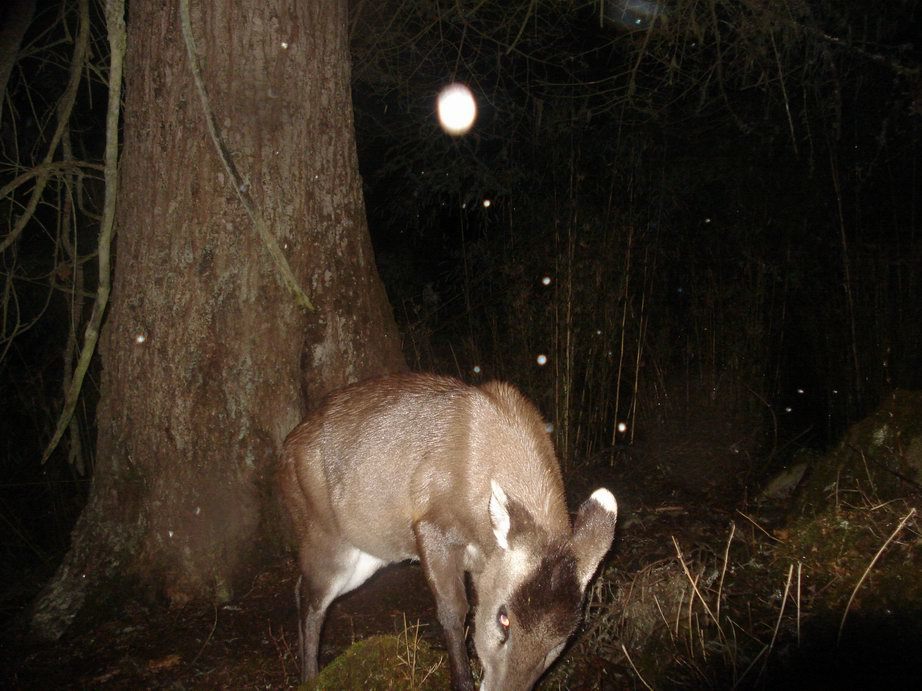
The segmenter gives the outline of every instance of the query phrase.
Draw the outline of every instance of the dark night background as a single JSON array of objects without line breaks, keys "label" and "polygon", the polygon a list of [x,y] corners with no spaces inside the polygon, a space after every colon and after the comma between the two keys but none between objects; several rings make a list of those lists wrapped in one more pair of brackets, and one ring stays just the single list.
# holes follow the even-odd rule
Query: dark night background
[{"label": "dark night background", "polygon": [[[412,369],[445,372],[474,382],[496,377],[516,382],[552,423],[566,475],[614,465],[666,435],[706,440],[744,458],[718,492],[740,496],[790,462],[799,451],[828,449],[895,389],[922,389],[922,232],[920,226],[922,88],[919,2],[842,0],[572,2],[447,3],[409,2],[355,3],[352,31],[356,128],[369,224],[378,261]],[[38,462],[60,410],[71,320],[94,290],[95,208],[78,210],[75,248],[61,241],[56,212],[66,201],[61,191],[51,194],[17,245],[0,255],[3,307],[0,341],[0,514],[4,581],[50,576],[82,506],[93,466],[96,381],[92,368],[75,418],[80,448],[65,444],[42,466]],[[39,161],[66,73],[68,46],[60,18],[68,3],[44,2],[27,37],[28,50],[11,73],[2,118],[0,184]],[[106,85],[101,71],[82,87],[69,137],[75,157],[100,160]],[[478,100],[479,117],[471,133],[454,139],[441,132],[434,116],[435,93],[452,80],[468,84]],[[20,209],[8,194],[0,200],[3,225],[11,226]],[[98,68],[106,67],[102,21],[94,33]],[[83,300],[71,296],[74,256],[81,268]],[[102,203],[101,180],[86,177],[87,200]]]},{"label": "dark night background", "polygon": [[[435,36],[422,16],[393,20],[386,39],[357,31],[354,40],[358,133],[370,223],[391,302],[407,333],[420,329],[421,365],[469,371],[475,363],[491,374],[526,381],[547,412],[561,409],[545,397],[561,387],[561,375],[596,402],[592,420],[609,429],[614,418],[596,408],[609,403],[624,331],[627,362],[640,365],[638,415],[679,396],[680,391],[709,389],[729,407],[762,401],[761,412],[808,444],[829,444],[892,388],[920,386],[918,194],[918,9],[915,3],[895,3],[869,13],[864,3],[783,3],[777,5],[611,2],[549,4],[526,22],[524,7],[495,8],[440,23]],[[455,141],[440,133],[432,116],[433,93],[450,78],[470,84],[480,100],[480,119],[471,135]],[[555,365],[540,371],[533,366],[535,354],[546,351]],[[549,290],[539,282],[546,274],[554,280]]]}]

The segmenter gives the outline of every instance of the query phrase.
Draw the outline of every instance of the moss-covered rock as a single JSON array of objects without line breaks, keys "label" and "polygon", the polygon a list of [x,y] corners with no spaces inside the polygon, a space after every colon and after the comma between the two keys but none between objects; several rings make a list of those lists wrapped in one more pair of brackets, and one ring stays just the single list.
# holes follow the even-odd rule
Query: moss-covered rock
[{"label": "moss-covered rock", "polygon": [[828,507],[830,499],[835,503],[837,494],[858,492],[881,501],[888,501],[919,492],[922,487],[922,391],[910,391],[896,390],[884,401],[876,412],[851,427],[838,447],[814,461],[797,497],[797,513],[810,514]]},{"label": "moss-covered rock", "polygon": [[813,594],[813,612],[844,612],[880,612],[922,609],[922,543],[918,538],[920,483],[922,479],[922,391],[894,391],[874,414],[852,426],[836,449],[814,460],[808,478],[803,484],[777,550],[779,566],[798,561],[803,567],[805,592]]},{"label": "moss-covered rock", "polygon": [[409,635],[380,635],[361,640],[353,644],[322,670],[318,677],[301,687],[306,690],[341,691],[345,689],[363,689],[369,691],[380,691],[400,689],[411,689],[421,691],[443,689],[450,687],[449,673],[444,654],[439,654],[425,641],[414,636],[411,629]]}]

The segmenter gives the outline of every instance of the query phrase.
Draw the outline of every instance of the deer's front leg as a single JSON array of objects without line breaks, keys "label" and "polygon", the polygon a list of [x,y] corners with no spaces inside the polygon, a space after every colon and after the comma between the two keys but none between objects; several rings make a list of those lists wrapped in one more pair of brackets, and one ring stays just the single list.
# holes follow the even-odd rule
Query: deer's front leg
[{"label": "deer's front leg", "polygon": [[473,691],[473,681],[465,641],[464,626],[469,607],[465,591],[463,559],[464,545],[452,541],[442,529],[423,519],[415,524],[414,528],[421,564],[436,601],[438,620],[443,629],[448,651],[452,686],[455,691]]}]

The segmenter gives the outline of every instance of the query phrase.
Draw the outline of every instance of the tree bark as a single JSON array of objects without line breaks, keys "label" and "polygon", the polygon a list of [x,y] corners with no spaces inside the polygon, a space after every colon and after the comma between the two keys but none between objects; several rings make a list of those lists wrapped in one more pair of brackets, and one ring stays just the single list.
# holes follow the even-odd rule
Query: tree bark
[{"label": "tree bark", "polygon": [[94,482],[88,504],[75,529],[70,552],[35,607],[34,630],[45,637],[59,637],[81,606],[115,578],[128,577],[177,604],[199,598],[229,599],[269,549],[278,546],[270,473],[284,436],[324,392],[363,377],[405,368],[393,316],[375,268],[366,223],[355,149],[345,0],[193,3],[191,22],[205,86],[227,152],[300,284],[317,308],[313,313],[298,308],[231,183],[208,131],[183,41],[177,1],[130,3],[116,264],[112,303],[99,346],[103,363]]}]

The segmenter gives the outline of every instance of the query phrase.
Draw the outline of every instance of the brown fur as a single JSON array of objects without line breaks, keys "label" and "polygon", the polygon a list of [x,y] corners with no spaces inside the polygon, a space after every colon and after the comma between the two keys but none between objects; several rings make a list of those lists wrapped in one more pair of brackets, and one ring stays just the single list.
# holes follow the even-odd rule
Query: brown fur
[{"label": "brown fur", "polygon": [[[468,606],[463,587],[463,571],[470,571],[481,602],[492,608],[481,627],[495,627],[496,598],[508,602],[510,618],[520,627],[512,644],[489,654],[503,661],[494,665],[483,648],[495,648],[493,630],[477,636],[478,650],[487,671],[502,688],[529,687],[545,667],[547,652],[574,628],[585,583],[611,542],[615,518],[596,501],[585,502],[588,530],[573,539],[559,466],[541,414],[513,386],[495,381],[475,388],[452,378],[404,373],[365,381],[334,393],[289,434],[282,453],[278,484],[298,542],[302,578],[299,584],[301,650],[304,679],[317,673],[316,654],[324,612],[332,599],[358,585],[384,563],[419,557],[435,597],[448,646],[454,688],[472,689],[463,631]],[[508,516],[508,549],[499,548],[499,529],[488,508],[496,504],[498,515]]]}]

